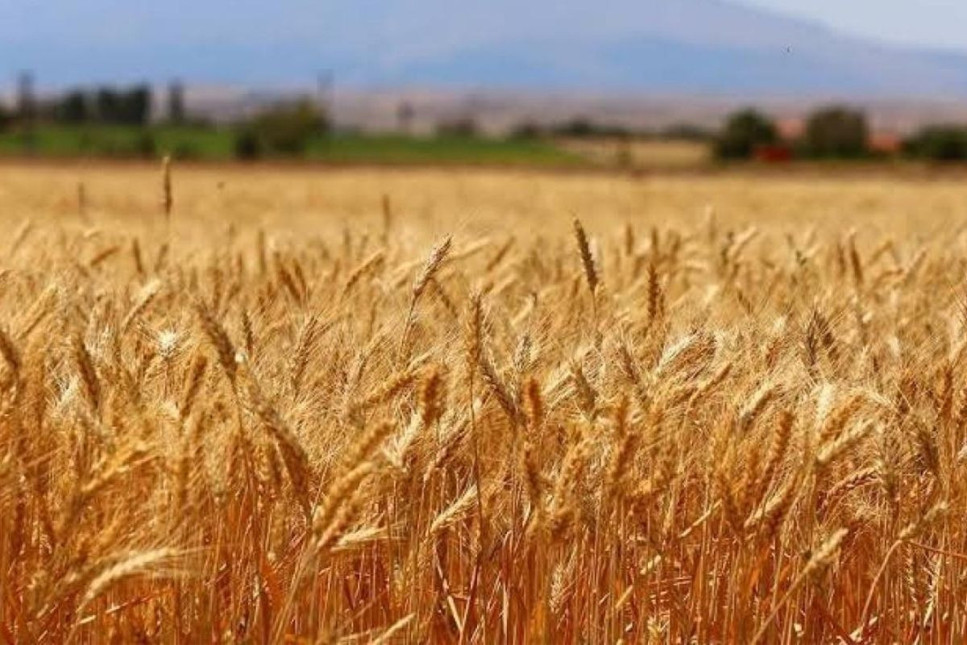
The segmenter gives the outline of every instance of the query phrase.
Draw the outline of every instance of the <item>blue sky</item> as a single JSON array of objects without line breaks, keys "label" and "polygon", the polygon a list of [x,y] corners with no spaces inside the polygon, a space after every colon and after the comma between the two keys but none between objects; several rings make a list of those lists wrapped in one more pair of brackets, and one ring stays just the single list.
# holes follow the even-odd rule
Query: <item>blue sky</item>
[{"label": "blue sky", "polygon": [[967,0],[743,0],[745,4],[779,10],[790,14],[819,20],[837,29],[892,42],[936,48],[949,48],[967,50]]}]

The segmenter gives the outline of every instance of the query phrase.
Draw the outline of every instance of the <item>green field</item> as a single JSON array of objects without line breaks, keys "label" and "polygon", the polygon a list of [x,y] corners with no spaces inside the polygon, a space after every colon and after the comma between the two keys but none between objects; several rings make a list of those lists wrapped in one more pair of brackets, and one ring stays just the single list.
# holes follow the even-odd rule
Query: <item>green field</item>
[{"label": "green field", "polygon": [[121,126],[69,126],[51,125],[36,128],[29,135],[24,132],[11,132],[0,134],[0,154],[8,156],[69,157],[146,157],[169,153],[177,155],[207,159],[226,159],[231,157],[233,150],[233,135],[228,131],[204,128],[170,127],[145,129]]},{"label": "green field", "polygon": [[[423,137],[338,133],[309,141],[304,154],[284,158],[333,163],[360,164],[476,164],[546,166],[580,166],[588,163],[585,157],[572,151],[566,151],[549,141],[452,136]],[[12,157],[31,156],[42,158],[151,158],[167,154],[186,160],[227,161],[235,157],[235,131],[228,129],[165,126],[146,129],[121,126],[72,126],[50,125],[37,128],[28,137],[22,132],[0,133],[0,156]]]},{"label": "green field", "polygon": [[419,138],[396,135],[338,135],[313,142],[306,155],[309,159],[347,163],[403,163],[426,164],[446,163],[459,164],[475,163],[482,164],[513,165],[569,166],[587,164],[586,160],[578,154],[561,149],[550,142],[535,140],[497,139],[449,136]]}]

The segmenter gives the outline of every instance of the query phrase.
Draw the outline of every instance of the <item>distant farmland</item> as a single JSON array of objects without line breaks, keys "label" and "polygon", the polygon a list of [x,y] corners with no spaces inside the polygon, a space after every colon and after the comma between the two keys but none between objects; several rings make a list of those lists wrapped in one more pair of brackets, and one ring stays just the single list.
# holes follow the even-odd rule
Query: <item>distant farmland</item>
[{"label": "distant farmland", "polygon": [[[304,152],[289,157],[299,160],[340,164],[427,164],[573,166],[588,163],[580,155],[566,151],[551,141],[450,136],[410,137],[401,135],[357,134],[347,133],[316,137],[308,141]],[[236,131],[229,128],[196,128],[185,126],[161,126],[146,128],[119,126],[80,126],[42,125],[27,135],[19,131],[0,134],[0,155],[9,157],[150,159],[166,153],[187,161],[227,161],[237,157]]]}]

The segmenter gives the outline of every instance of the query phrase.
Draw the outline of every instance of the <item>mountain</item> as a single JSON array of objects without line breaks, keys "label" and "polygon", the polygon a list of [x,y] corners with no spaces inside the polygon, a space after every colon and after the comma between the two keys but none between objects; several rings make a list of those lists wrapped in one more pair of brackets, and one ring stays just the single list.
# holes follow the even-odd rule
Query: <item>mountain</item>
[{"label": "mountain", "polygon": [[100,81],[144,79],[158,81],[177,76],[189,81],[280,86],[315,78],[320,71],[329,70],[340,84],[360,86],[434,86],[740,94],[810,94],[967,97],[967,53],[920,51],[877,43],[839,33],[825,26],[725,0],[529,0],[474,0],[455,4],[450,0],[293,0],[205,0],[187,9],[184,3],[133,3],[128,0],[49,0],[43,3],[5,3],[0,8],[0,73],[10,78],[18,69],[33,69],[41,81],[59,85]]}]

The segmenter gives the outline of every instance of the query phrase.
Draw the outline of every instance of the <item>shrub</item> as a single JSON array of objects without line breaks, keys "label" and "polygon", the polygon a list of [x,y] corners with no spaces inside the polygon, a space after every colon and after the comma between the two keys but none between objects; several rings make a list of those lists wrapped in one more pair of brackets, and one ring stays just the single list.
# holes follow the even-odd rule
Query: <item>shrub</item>
[{"label": "shrub", "polygon": [[967,126],[949,125],[935,125],[925,127],[905,142],[904,151],[912,157],[936,161],[962,161],[967,160]]},{"label": "shrub", "polygon": [[745,109],[731,115],[714,143],[714,152],[716,157],[723,160],[738,159],[748,159],[753,156],[757,148],[775,143],[778,139],[778,133],[774,124],[767,116],[753,109]]},{"label": "shrub", "polygon": [[3,132],[9,128],[13,122],[13,114],[4,106],[0,103],[0,132]]},{"label": "shrub", "polygon": [[253,160],[262,157],[262,144],[257,134],[252,129],[244,129],[236,133],[234,143],[234,158],[241,160]]}]

